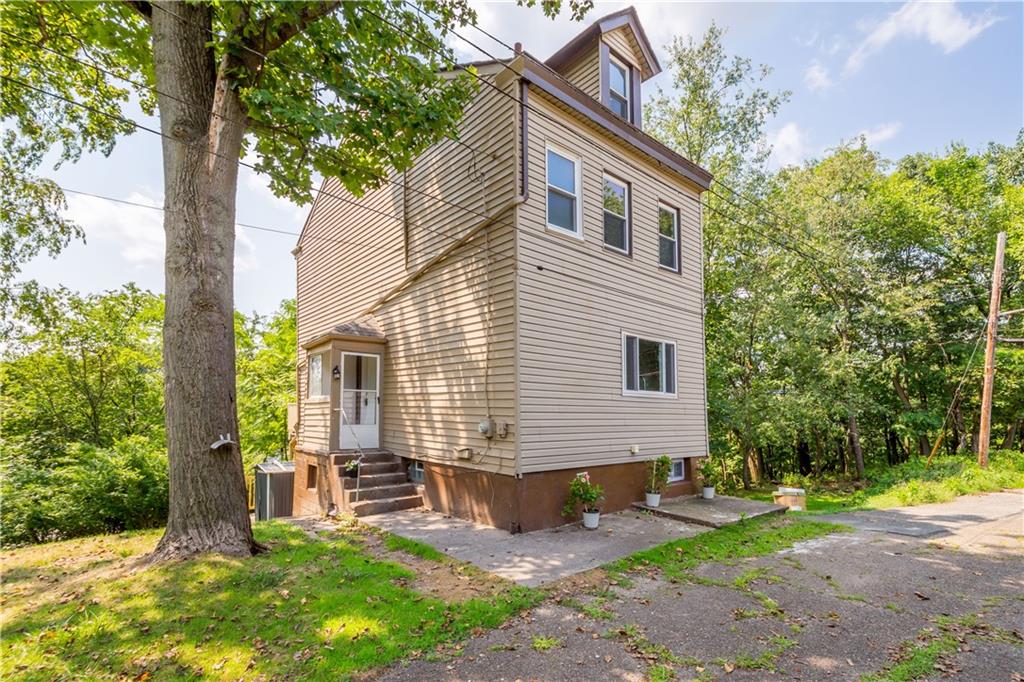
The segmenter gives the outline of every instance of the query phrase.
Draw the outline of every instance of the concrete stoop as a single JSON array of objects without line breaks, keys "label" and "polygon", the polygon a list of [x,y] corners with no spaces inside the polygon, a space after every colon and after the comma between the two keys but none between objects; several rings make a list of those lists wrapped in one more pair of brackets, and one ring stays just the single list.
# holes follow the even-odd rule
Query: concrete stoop
[{"label": "concrete stoop", "polygon": [[336,455],[335,462],[342,483],[344,499],[349,509],[355,516],[359,517],[415,508],[422,506],[423,500],[417,487],[408,481],[400,458],[388,449],[364,450],[358,489],[356,478],[348,477],[344,466],[345,462],[356,457],[358,453],[347,453]]},{"label": "concrete stoop", "polygon": [[719,528],[736,523],[742,520],[787,512],[787,507],[748,499],[724,496],[717,496],[709,500],[696,496],[685,496],[676,498],[664,499],[658,507],[652,507],[640,502],[633,503],[633,508],[670,519],[715,528]]}]

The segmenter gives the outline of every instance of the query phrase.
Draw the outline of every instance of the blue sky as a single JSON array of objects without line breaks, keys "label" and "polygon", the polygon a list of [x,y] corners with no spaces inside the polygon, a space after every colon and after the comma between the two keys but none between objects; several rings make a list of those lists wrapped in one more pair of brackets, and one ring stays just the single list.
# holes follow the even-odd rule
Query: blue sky
[{"label": "blue sky", "polygon": [[[702,35],[712,20],[729,30],[725,40],[728,51],[774,67],[768,86],[792,91],[792,98],[768,126],[768,140],[774,146],[772,165],[798,163],[863,133],[872,147],[890,159],[914,152],[939,153],[955,140],[978,150],[992,140],[1010,144],[1024,123],[1024,3],[728,3],[634,2],[660,58],[673,35]],[[69,213],[86,228],[87,244],[74,244],[57,258],[39,257],[22,273],[48,286],[64,286],[84,292],[103,291],[130,281],[157,292],[163,289],[163,241],[160,212],[69,194]],[[153,205],[162,205],[160,139],[141,131],[121,141],[111,157],[86,156],[76,165],[45,173],[65,187]],[[239,228],[235,291],[237,306],[244,311],[272,312],[282,299],[295,296],[293,237]],[[544,59],[584,27],[563,16],[551,22],[538,10],[507,3],[472,2],[480,14],[480,26],[509,43],[519,41],[534,55]],[[239,185],[238,221],[298,233],[307,210],[271,196],[262,179],[242,168]],[[501,57],[508,51],[467,27],[459,32]],[[451,44],[464,58],[482,58],[480,54],[452,36]],[[627,3],[597,3],[589,19],[614,11]],[[659,85],[670,88],[668,71],[644,85],[646,95]],[[130,116],[143,121],[139,111],[129,111]]]}]

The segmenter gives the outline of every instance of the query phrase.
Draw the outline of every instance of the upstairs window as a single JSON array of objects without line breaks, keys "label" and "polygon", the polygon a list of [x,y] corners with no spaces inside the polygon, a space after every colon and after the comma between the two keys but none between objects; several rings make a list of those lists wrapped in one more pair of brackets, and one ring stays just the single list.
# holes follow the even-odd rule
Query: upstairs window
[{"label": "upstairs window", "polygon": [[620,62],[613,57],[608,58],[608,106],[617,114],[626,120],[630,120],[631,104],[630,100],[631,96],[630,70],[628,66]]},{"label": "upstairs window", "polygon": [[548,227],[570,233],[575,236],[581,237],[579,188],[581,183],[580,172],[580,163],[578,159],[549,147],[547,153],[547,223]]},{"label": "upstairs window", "polygon": [[649,394],[676,395],[676,347],[674,343],[664,341],[650,340],[631,335],[624,335],[623,346],[624,394]]},{"label": "upstairs window", "polygon": [[629,184],[610,176],[605,176],[603,187],[604,235],[604,243],[611,248],[629,255],[630,250],[629,191]]},{"label": "upstairs window", "polygon": [[659,262],[661,266],[676,272],[679,272],[679,211],[662,203],[659,207]]},{"label": "upstairs window", "polygon": [[323,358],[324,354],[320,353],[308,356],[308,396],[311,398],[323,397],[328,395],[326,383],[323,376]]}]

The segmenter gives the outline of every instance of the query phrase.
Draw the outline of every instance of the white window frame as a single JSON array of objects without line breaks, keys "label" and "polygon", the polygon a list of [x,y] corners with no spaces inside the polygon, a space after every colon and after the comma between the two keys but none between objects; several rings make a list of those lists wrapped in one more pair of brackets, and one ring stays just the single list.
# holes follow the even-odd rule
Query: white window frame
[{"label": "white window frame", "polygon": [[[625,181],[620,178],[608,173],[604,173],[602,180],[602,198],[601,202],[602,210],[602,244],[611,250],[627,255],[631,255],[632,232],[631,219],[631,187],[630,183]],[[618,215],[608,210],[604,207],[604,202],[603,187],[606,180],[622,186],[625,190],[625,204],[624,208],[625,212],[625,216],[616,216],[623,218],[625,223],[625,239],[626,249],[621,249],[613,245],[608,244],[604,239],[604,224],[603,217],[606,212]]]},{"label": "white window frame", "polygon": [[[659,268],[676,273],[681,273],[681,256],[680,227],[681,217],[679,209],[669,204],[658,201],[658,212],[657,231],[659,248],[658,251]],[[662,210],[668,211],[674,217],[675,235],[675,246],[673,251],[676,264],[674,268],[663,264],[661,261],[660,248],[661,239],[665,237],[660,232],[660,214]]]},{"label": "white window frame", "polygon": [[[582,188],[582,161],[580,156],[569,152],[557,146],[547,143],[545,150],[545,176],[546,190],[544,198],[545,214],[545,221],[547,229],[581,240],[584,239],[583,231],[582,212],[583,195]],[[574,222],[577,231],[571,231],[550,222],[548,212],[548,194],[552,190],[564,196],[574,196],[575,200],[575,211]],[[552,152],[574,164],[576,194],[571,195],[562,188],[552,185],[549,181],[548,154]]]},{"label": "white window frame", "polygon": [[[608,94],[609,102],[614,95],[621,97],[625,100],[625,120],[631,121],[632,117],[632,105],[631,96],[632,85],[631,78],[632,72],[630,66],[617,58],[609,51],[608,58],[609,71],[608,78]],[[618,93],[612,89],[610,71],[613,65],[623,70],[626,93]]]},{"label": "white window frame", "polygon": [[[621,378],[622,396],[661,398],[676,398],[678,394],[678,343],[669,340],[654,338],[638,333],[622,331],[621,336],[621,361],[622,365]],[[663,391],[632,390],[628,389],[628,364],[626,360],[627,345],[626,341],[627,337],[635,337],[637,341],[637,354],[639,354],[639,341],[643,340],[662,344],[661,355],[661,366],[665,365],[665,346],[670,344],[673,348],[673,356],[674,360],[672,367],[663,369],[662,386],[666,384],[665,380],[668,371],[672,371],[673,385],[674,389],[671,393]],[[635,364],[639,374],[639,359],[637,358]],[[639,387],[639,375],[636,383]]]},{"label": "white window frame", "polygon": [[[329,400],[330,394],[330,385],[325,381],[324,364],[329,354],[325,351],[320,352],[309,353],[307,357],[307,399],[311,402],[320,402]],[[320,364],[320,377],[317,385],[318,393],[313,393],[313,376],[312,367],[314,358],[319,358]]]},{"label": "white window frame", "polygon": [[[686,479],[686,465],[685,458],[672,458],[672,469],[670,469],[669,482],[671,483],[685,481]],[[680,476],[675,476],[671,473],[677,462],[681,465],[682,472]]]}]

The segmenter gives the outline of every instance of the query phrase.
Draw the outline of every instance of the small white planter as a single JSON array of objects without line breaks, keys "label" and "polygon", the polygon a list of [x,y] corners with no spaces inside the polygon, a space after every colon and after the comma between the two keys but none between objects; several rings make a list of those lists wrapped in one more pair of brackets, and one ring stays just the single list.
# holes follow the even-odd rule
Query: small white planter
[{"label": "small white planter", "polygon": [[713,499],[715,494],[715,486],[706,486],[702,488],[702,499]]},{"label": "small white planter", "polygon": [[645,492],[646,502],[646,506],[653,507],[657,507],[660,505],[661,493],[655,493]]},{"label": "small white planter", "polygon": [[587,529],[597,529],[599,524],[600,512],[591,512],[583,511],[583,526]]}]

